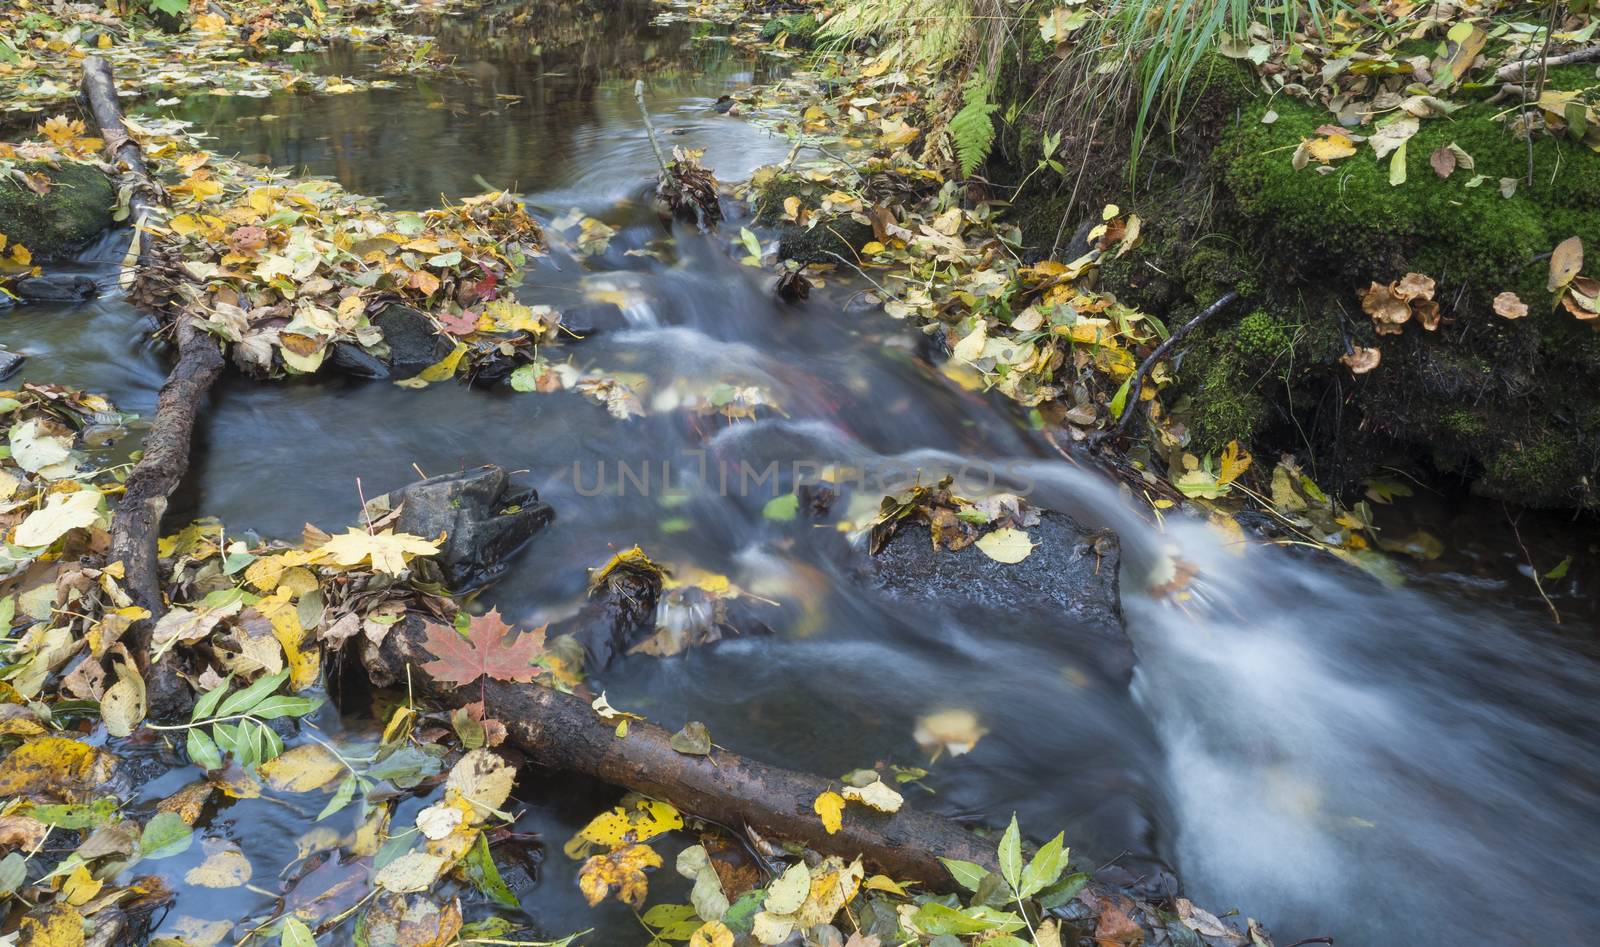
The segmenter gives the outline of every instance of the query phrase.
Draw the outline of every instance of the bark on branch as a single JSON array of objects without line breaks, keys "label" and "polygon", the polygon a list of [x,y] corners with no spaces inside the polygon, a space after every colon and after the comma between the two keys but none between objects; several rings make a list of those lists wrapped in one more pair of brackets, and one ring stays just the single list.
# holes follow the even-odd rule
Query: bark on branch
[{"label": "bark on branch", "polygon": [[1528,70],[1543,67],[1554,67],[1596,61],[1600,61],[1600,44],[1554,56],[1519,60],[1500,67],[1496,70],[1495,76],[1498,81],[1513,82],[1522,80]]},{"label": "bark on branch", "polygon": [[[196,325],[185,310],[174,319],[178,358],[159,394],[155,413],[143,446],[143,455],[129,475],[112,523],[109,560],[124,563],[126,588],[135,603],[151,612],[151,618],[137,623],[130,630],[134,652],[146,682],[151,716],[160,719],[184,711],[190,693],[169,660],[151,667],[148,656],[153,625],[166,611],[160,583],[157,541],[169,497],[176,490],[188,468],[193,431],[203,398],[220,374],[225,361],[215,341]],[[109,65],[98,57],[90,57],[84,64],[83,93],[111,156],[127,168],[136,185],[129,203],[136,228],[166,197],[153,181],[137,143],[127,133]],[[139,256],[140,265],[147,263],[149,242],[143,242]]]},{"label": "bark on branch", "polygon": [[[481,699],[507,727],[509,739],[540,765],[574,771],[669,802],[683,811],[733,828],[750,827],[766,838],[801,840],[817,851],[850,859],[859,856],[896,879],[917,879],[936,889],[950,888],[951,880],[938,855],[995,867],[995,848],[949,819],[907,807],[892,815],[851,806],[838,833],[826,834],[812,805],[818,795],[837,786],[822,779],[762,763],[715,747],[709,757],[683,755],[670,747],[670,733],[650,722],[633,720],[625,739],[615,736],[615,722],[602,719],[584,699],[535,684],[510,684],[489,680],[463,688],[440,685],[413,671],[410,684],[445,704],[458,705]],[[364,657],[375,678],[407,681],[407,668],[433,659],[423,646],[426,635],[421,621],[411,617],[394,628],[376,654],[369,652]]]}]

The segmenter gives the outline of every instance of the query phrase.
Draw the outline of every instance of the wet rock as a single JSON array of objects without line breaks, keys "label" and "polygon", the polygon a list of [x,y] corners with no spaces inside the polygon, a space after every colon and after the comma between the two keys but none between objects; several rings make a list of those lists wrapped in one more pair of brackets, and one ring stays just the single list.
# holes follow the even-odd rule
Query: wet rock
[{"label": "wet rock", "polygon": [[933,549],[927,526],[918,524],[901,529],[867,565],[867,582],[890,597],[945,609],[970,626],[1004,629],[1044,623],[1059,630],[1064,648],[1080,665],[1122,684],[1130,678],[1135,656],[1122,624],[1119,587],[1120,546],[1114,533],[1087,530],[1065,514],[1043,510],[1038,524],[1026,530],[1037,547],[1021,562],[1009,564],[992,560],[974,545],[955,551]]},{"label": "wet rock", "polygon": [[5,380],[21,368],[27,357],[23,355],[0,349],[0,381]]},{"label": "wet rock", "polygon": [[442,359],[452,351],[453,345],[450,340],[439,335],[433,322],[425,313],[411,307],[402,305],[390,305],[372,320],[383,332],[385,341],[389,348],[388,370],[392,377],[402,379],[413,377]]},{"label": "wet rock", "polygon": [[347,342],[338,342],[331,349],[328,362],[333,369],[359,378],[384,379],[390,377],[390,369],[388,364],[367,352],[358,345]]},{"label": "wet rock", "polygon": [[49,186],[45,194],[40,194],[14,178],[0,181],[0,233],[6,234],[10,244],[20,244],[28,248],[37,263],[70,256],[113,225],[112,214],[117,201],[115,187],[108,175],[93,166],[67,163],[58,167],[36,162],[23,162],[13,170],[22,174],[42,176]]},{"label": "wet rock", "polygon": [[806,222],[809,226],[802,226],[784,218],[784,205],[787,198],[796,196],[805,207],[815,210],[827,189],[793,174],[780,174],[757,184],[755,200],[756,223],[777,228],[779,237],[778,256],[780,260],[793,260],[799,263],[839,263],[841,257],[848,261],[859,260],[859,250],[875,238],[872,225],[847,214],[835,214]]},{"label": "wet rock", "polygon": [[585,338],[595,335],[621,331],[630,327],[624,311],[614,303],[600,302],[586,302],[562,311],[562,325],[574,335]]},{"label": "wet rock", "polygon": [[99,294],[99,287],[93,278],[80,274],[66,274],[46,273],[40,276],[26,278],[18,281],[14,290],[24,302],[39,304],[52,303],[80,303],[96,298]]},{"label": "wet rock", "polygon": [[399,510],[396,530],[429,538],[448,535],[439,555],[416,560],[425,571],[438,569],[438,579],[456,592],[481,584],[504,571],[506,559],[554,517],[551,508],[539,500],[536,491],[513,484],[504,468],[489,465],[419,481],[370,502],[366,513],[375,520],[390,511]]}]

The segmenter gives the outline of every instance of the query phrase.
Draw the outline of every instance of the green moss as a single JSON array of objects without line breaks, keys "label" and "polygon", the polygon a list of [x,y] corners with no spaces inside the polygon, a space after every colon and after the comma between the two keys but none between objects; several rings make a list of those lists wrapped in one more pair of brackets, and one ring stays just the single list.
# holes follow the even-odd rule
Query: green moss
[{"label": "green moss", "polygon": [[753,196],[757,223],[779,230],[779,259],[802,262],[838,264],[840,255],[849,260],[857,259],[859,250],[875,237],[871,226],[844,214],[838,214],[800,226],[784,219],[784,203],[790,197],[797,197],[805,208],[815,211],[827,189],[794,175],[782,174],[758,185]]},{"label": "green moss", "polygon": [[1486,458],[1484,478],[1477,485],[1480,492],[1536,506],[1592,505],[1596,501],[1591,486],[1586,490],[1579,486],[1593,460],[1586,461],[1571,431],[1555,431],[1536,426],[1510,442],[1502,449]]},{"label": "green moss", "polygon": [[814,15],[806,13],[776,17],[766,22],[760,32],[760,38],[769,42],[775,41],[780,36],[787,34],[786,46],[797,48],[809,48],[814,42],[820,25]]},{"label": "green moss", "polygon": [[[1279,117],[1272,125],[1261,124],[1267,103],[1253,103],[1224,140],[1225,177],[1241,212],[1292,266],[1303,271],[1315,269],[1354,280],[1399,276],[1403,265],[1488,297],[1508,288],[1533,294],[1543,278],[1531,262],[1567,236],[1578,234],[1590,245],[1600,245],[1600,163],[1587,147],[1543,136],[1532,145],[1534,184],[1527,184],[1530,147],[1492,119],[1502,109],[1483,103],[1468,104],[1447,117],[1425,120],[1405,148],[1406,182],[1390,186],[1390,159],[1377,160],[1369,145],[1360,143],[1357,155],[1333,162],[1324,173],[1315,164],[1296,172],[1290,160],[1296,146],[1333,118],[1324,108],[1281,97],[1270,105]],[[1440,180],[1429,164],[1431,154],[1452,142],[1472,156],[1475,166]],[[1500,193],[1501,178],[1516,179],[1518,188],[1509,199]]]},{"label": "green moss", "polygon": [[111,181],[103,172],[89,165],[65,164],[58,168],[39,163],[22,163],[18,169],[30,173],[42,173],[52,184],[47,194],[40,195],[25,187],[13,177],[0,178],[0,232],[12,243],[25,245],[40,261],[70,255],[111,226],[116,193]]},{"label": "green moss", "polygon": [[1445,429],[1457,438],[1475,438],[1480,437],[1489,430],[1486,420],[1470,408],[1458,408],[1444,412],[1441,417],[1441,423]]}]

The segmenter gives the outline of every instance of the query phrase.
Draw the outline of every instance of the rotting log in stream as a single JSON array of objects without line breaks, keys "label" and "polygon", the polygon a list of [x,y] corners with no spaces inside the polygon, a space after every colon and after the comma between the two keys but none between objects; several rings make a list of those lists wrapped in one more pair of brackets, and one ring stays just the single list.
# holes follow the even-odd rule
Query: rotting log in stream
[{"label": "rotting log in stream", "polygon": [[[183,713],[192,697],[170,661],[149,662],[154,625],[166,611],[160,580],[157,541],[168,500],[187,472],[194,426],[204,398],[224,368],[224,359],[216,341],[194,324],[187,311],[180,311],[173,322],[179,358],[161,388],[142,456],[130,472],[112,522],[109,561],[123,563],[125,587],[135,604],[149,611],[150,617],[131,626],[132,649],[146,681],[151,716],[158,719]],[[165,201],[165,194],[152,180],[138,144],[128,135],[110,67],[101,57],[89,57],[84,64],[83,93],[112,159],[124,166],[133,183],[130,208],[135,227],[134,240],[140,241],[136,266],[149,266],[149,243],[137,227]]]},{"label": "rotting log in stream", "polygon": [[853,807],[837,833],[827,834],[812,806],[818,795],[835,787],[825,779],[754,761],[715,746],[709,756],[685,755],[671,748],[669,732],[645,720],[632,720],[625,739],[582,698],[538,684],[509,684],[485,678],[479,685],[460,688],[441,684],[407,670],[432,659],[424,644],[426,633],[423,622],[413,616],[395,626],[376,653],[369,649],[363,657],[374,676],[406,682],[444,703],[458,705],[481,700],[506,725],[510,741],[541,765],[581,773],[673,804],[684,812],[736,829],[747,826],[766,838],[800,840],[819,852],[849,859],[858,856],[897,879],[917,879],[938,890],[950,887],[950,878],[939,856],[996,866],[994,846],[947,818],[904,808],[891,815]]}]

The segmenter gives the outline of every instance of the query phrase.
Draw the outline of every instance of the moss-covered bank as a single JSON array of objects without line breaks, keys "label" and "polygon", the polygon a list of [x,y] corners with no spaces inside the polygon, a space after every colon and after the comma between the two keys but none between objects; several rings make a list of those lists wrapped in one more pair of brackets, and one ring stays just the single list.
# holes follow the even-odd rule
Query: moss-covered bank
[{"label": "moss-covered bank", "polygon": [[106,174],[91,165],[66,163],[58,167],[40,163],[22,163],[16,169],[27,174],[42,174],[49,183],[49,190],[42,195],[26,186],[14,176],[0,177],[0,231],[11,243],[25,245],[37,260],[48,260],[71,255],[110,227],[117,199],[114,185]]},{"label": "moss-covered bank", "polygon": [[[1404,183],[1390,185],[1391,164],[1362,143],[1354,157],[1295,170],[1294,149],[1334,118],[1325,108],[1287,97],[1256,95],[1244,70],[1220,59],[1209,71],[1180,127],[1146,152],[1133,196],[1125,178],[1106,175],[1079,193],[1084,205],[1113,199],[1147,220],[1143,252],[1103,269],[1103,287],[1174,321],[1230,288],[1240,288],[1246,303],[1199,332],[1178,364],[1175,409],[1185,418],[1195,452],[1213,452],[1235,437],[1259,453],[1297,452],[1326,483],[1347,487],[1388,464],[1425,476],[1466,479],[1480,493],[1536,506],[1600,507],[1600,333],[1554,305],[1545,288],[1548,255],[1559,241],[1575,235],[1600,257],[1600,156],[1581,143],[1555,137],[1518,138],[1502,122],[1508,106],[1457,95],[1463,106],[1448,116],[1425,120],[1406,148]],[[1358,293],[1373,280],[1387,283],[1413,270],[1436,278],[1445,321],[1433,332],[1412,321],[1400,335],[1377,336]],[[1055,198],[1025,195],[1017,210],[1029,240],[1045,247],[1072,234],[1059,223],[1073,217],[1060,193]],[[1383,352],[1379,368],[1358,377],[1337,360],[1354,346],[1376,346]],[[1473,162],[1442,179],[1429,163],[1432,153],[1454,143]],[[1493,313],[1492,299],[1508,290],[1529,304],[1530,316],[1511,321]],[[1552,88],[1594,86],[1593,66],[1552,70]],[[1030,133],[1023,131],[1014,169],[1031,166]]]}]

